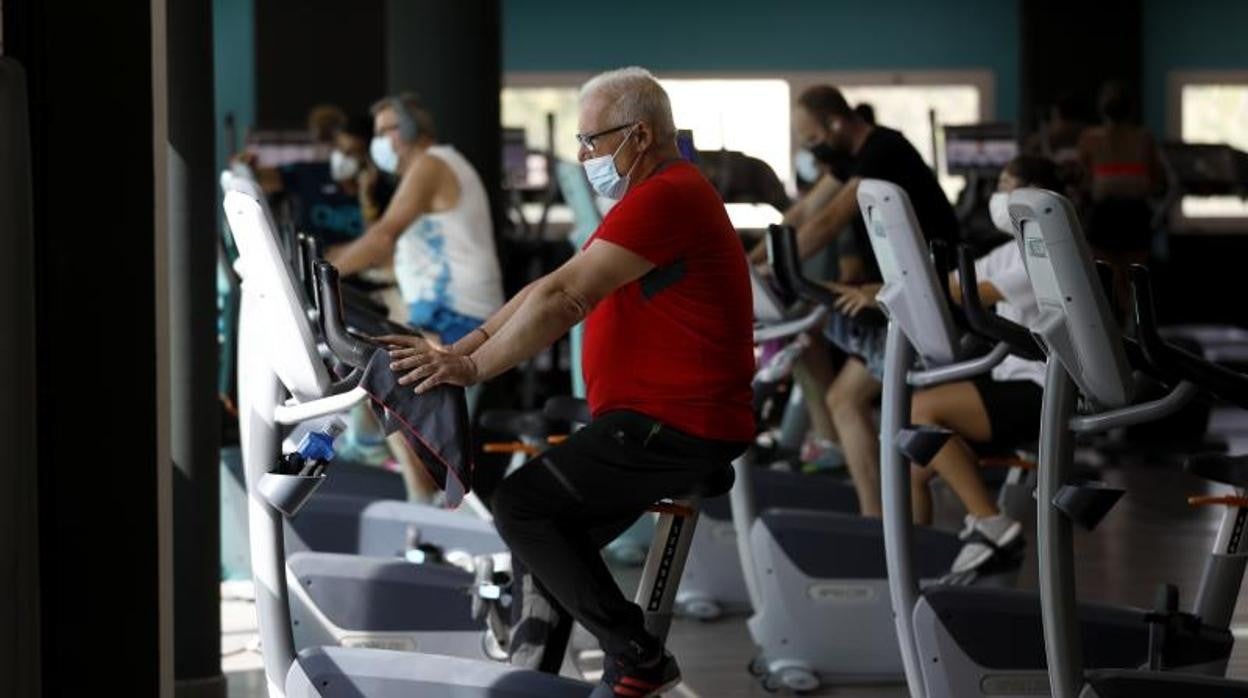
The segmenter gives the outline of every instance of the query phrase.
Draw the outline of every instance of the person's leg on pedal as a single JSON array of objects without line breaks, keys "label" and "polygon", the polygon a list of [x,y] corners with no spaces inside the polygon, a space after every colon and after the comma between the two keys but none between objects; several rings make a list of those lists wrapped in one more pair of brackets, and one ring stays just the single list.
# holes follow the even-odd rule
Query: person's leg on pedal
[{"label": "person's leg on pedal", "polygon": [[523,561],[552,597],[599,640],[607,657],[606,673],[621,672],[646,695],[678,680],[680,672],[660,640],[646,632],[642,610],[623,595],[599,553],[601,547],[626,519],[630,524],[657,500],[684,493],[740,452],[745,444],[731,448],[677,433],[637,413],[609,412],[518,470],[499,485],[492,502],[499,531],[516,557]]},{"label": "person's leg on pedal", "polygon": [[[966,543],[950,570],[957,574],[974,569],[991,559],[996,551],[1013,543],[1021,534],[1021,524],[1000,511],[978,472],[978,458],[967,442],[989,443],[993,435],[988,413],[980,394],[972,382],[962,381],[920,391],[912,399],[912,423],[921,425],[940,426],[955,433],[929,464],[926,470],[940,475],[967,509],[966,526],[962,536]],[[922,483],[922,496],[930,501],[926,477]]]}]

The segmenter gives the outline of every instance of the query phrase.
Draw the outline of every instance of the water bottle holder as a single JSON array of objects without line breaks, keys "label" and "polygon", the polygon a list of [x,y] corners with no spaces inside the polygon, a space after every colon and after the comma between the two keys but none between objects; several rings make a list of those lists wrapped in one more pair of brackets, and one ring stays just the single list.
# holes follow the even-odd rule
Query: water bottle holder
[{"label": "water bottle holder", "polygon": [[309,476],[268,473],[263,475],[259,483],[259,492],[268,504],[288,518],[294,518],[325,478],[324,474]]}]

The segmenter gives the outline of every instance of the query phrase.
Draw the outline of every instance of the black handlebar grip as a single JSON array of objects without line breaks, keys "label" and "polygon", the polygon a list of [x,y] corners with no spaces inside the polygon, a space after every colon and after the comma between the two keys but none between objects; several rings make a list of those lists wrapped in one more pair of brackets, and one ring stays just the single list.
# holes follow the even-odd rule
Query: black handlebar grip
[{"label": "black handlebar grip", "polygon": [[330,350],[343,362],[353,367],[362,368],[366,366],[376,348],[372,345],[361,340],[349,332],[346,326],[339,283],[339,274],[336,268],[328,262],[321,261],[316,264],[318,300],[322,330]]}]

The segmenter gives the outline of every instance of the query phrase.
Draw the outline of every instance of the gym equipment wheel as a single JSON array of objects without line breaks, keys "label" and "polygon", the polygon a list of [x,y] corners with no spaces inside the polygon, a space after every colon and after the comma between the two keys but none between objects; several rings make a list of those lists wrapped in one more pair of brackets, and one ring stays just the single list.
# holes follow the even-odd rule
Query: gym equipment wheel
[{"label": "gym equipment wheel", "polygon": [[723,614],[723,609],[717,602],[706,598],[697,598],[680,602],[677,608],[678,615],[695,619],[704,622],[709,622],[719,619]]}]

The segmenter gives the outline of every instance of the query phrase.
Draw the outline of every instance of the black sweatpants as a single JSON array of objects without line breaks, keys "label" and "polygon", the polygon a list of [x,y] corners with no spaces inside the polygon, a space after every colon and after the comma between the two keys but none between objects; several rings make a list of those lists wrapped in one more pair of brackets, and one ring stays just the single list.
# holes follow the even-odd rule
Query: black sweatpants
[{"label": "black sweatpants", "polygon": [[659,645],[645,630],[642,610],[622,594],[600,555],[600,549],[634,523],[649,506],[662,498],[681,495],[744,451],[747,444],[708,440],[686,435],[636,412],[614,411],[605,414],[533,460],[502,481],[493,495],[493,511],[497,527],[505,542],[559,605],[598,638],[606,654],[617,657],[647,655]]}]

